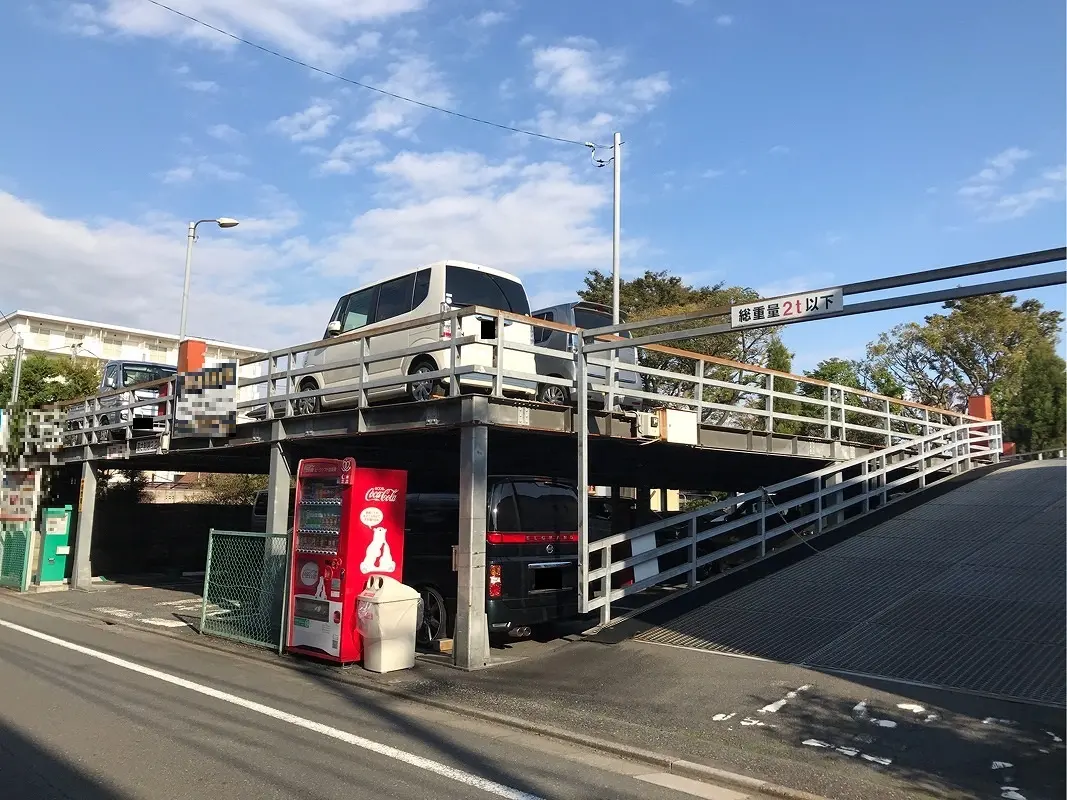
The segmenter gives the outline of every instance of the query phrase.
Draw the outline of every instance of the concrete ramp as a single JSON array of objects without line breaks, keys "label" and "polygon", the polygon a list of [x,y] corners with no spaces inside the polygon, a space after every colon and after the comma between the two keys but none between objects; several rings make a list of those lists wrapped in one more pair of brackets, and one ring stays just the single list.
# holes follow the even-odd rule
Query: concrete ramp
[{"label": "concrete ramp", "polygon": [[638,640],[801,664],[813,668],[902,681],[1048,705],[1063,705],[1067,692],[1065,648],[1065,587],[1067,580],[1065,537],[1067,461],[1043,461],[1002,468],[773,574],[753,582],[640,634]]}]

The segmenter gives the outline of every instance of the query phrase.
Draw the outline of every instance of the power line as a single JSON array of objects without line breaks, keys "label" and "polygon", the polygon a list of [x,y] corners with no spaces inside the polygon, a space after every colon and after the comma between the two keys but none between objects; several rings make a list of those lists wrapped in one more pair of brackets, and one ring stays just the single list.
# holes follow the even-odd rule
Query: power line
[{"label": "power line", "polygon": [[484,119],[421,101],[361,82],[310,64],[244,38],[169,6],[158,0],[145,0],[153,5],[235,41],[307,69],[377,93],[388,97],[452,116],[503,130],[559,143],[588,147],[591,143],[553,136]]}]

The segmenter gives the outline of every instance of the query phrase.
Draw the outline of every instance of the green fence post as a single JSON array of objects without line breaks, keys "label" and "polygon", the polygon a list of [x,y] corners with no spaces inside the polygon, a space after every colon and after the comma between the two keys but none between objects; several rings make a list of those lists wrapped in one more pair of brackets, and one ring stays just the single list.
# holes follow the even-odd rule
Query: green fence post
[{"label": "green fence post", "polygon": [[210,585],[211,568],[212,560],[212,548],[214,537],[215,529],[211,528],[209,531],[209,539],[204,580],[202,591],[202,606],[199,630],[199,634],[203,635],[206,619],[208,596]]}]

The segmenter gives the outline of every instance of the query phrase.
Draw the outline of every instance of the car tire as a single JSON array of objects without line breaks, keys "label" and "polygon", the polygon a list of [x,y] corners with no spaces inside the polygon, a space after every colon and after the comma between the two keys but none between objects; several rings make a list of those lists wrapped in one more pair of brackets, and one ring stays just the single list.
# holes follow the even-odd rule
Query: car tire
[{"label": "car tire", "polygon": [[[425,402],[444,393],[442,381],[435,379],[424,381],[407,383],[406,390],[408,399],[413,402]],[[425,357],[415,359],[408,371],[408,377],[423,373],[434,372],[438,370],[438,366],[432,359]]]},{"label": "car tire", "polygon": [[570,401],[570,393],[567,387],[550,384],[543,384],[538,387],[537,399],[540,402],[553,405],[568,405]]},{"label": "car tire", "polygon": [[[304,416],[316,414],[321,411],[321,399],[318,395],[313,397],[299,397],[294,401],[294,416]],[[319,388],[315,382],[310,380],[303,382],[300,386],[300,393],[315,391]]]},{"label": "car tire", "polygon": [[437,588],[431,585],[424,585],[417,587],[422,600],[422,606],[421,623],[416,632],[416,644],[421,647],[429,647],[434,640],[447,638],[450,623],[448,608],[444,598]]}]

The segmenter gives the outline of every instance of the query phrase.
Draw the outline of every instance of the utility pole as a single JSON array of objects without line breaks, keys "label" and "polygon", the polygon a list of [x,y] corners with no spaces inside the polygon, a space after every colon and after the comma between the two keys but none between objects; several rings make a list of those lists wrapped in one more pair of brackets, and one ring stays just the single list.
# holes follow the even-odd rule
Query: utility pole
[{"label": "utility pole", "polygon": [[9,403],[9,407],[13,409],[18,399],[20,386],[22,363],[24,344],[21,334],[17,334],[14,359],[13,378],[11,393]]},{"label": "utility pole", "polygon": [[621,222],[621,133],[615,131],[613,139],[613,181],[614,185],[613,196],[613,325],[620,325],[620,256]]},{"label": "utility pole", "polygon": [[584,142],[585,146],[590,149],[592,161],[595,167],[602,168],[610,162],[613,166],[613,213],[612,290],[613,325],[620,325],[620,251],[621,229],[621,150],[622,142],[621,133],[615,132],[613,136],[612,155],[610,159],[598,158],[596,154],[597,146],[594,142]]}]

